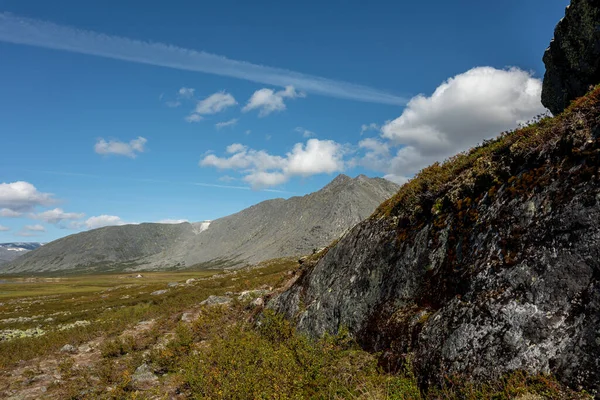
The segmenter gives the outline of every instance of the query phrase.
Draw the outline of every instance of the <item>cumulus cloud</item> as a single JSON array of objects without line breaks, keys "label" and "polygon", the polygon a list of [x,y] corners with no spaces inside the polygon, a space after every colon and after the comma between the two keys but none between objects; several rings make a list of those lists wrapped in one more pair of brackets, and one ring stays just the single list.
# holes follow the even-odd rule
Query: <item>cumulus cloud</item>
[{"label": "cumulus cloud", "polygon": [[26,237],[31,237],[40,235],[42,233],[46,232],[46,230],[44,226],[37,224],[35,225],[26,225],[16,234],[17,236]]},{"label": "cumulus cloud", "polygon": [[84,217],[86,215],[82,213],[68,213],[59,208],[54,208],[56,209],[49,210],[36,214],[30,214],[31,218],[43,221],[47,223],[56,224],[69,220],[78,220]]},{"label": "cumulus cloud", "polygon": [[0,232],[3,232],[10,231],[10,228],[2,225],[0,225]]},{"label": "cumulus cloud", "polygon": [[107,141],[102,138],[98,139],[98,140],[94,147],[95,153],[103,155],[119,155],[132,158],[136,158],[139,153],[143,153],[145,150],[145,145],[147,142],[146,138],[140,136],[137,138],[127,143],[116,140]]},{"label": "cumulus cloud", "polygon": [[419,95],[410,100],[403,112],[398,118],[388,122],[381,127],[381,137],[368,139],[359,143],[366,153],[361,161],[362,165],[385,173],[387,178],[399,182],[403,182],[424,167],[436,161],[441,161],[458,152],[463,151],[531,119],[535,116],[546,112],[540,101],[542,83],[528,72],[515,68],[501,70],[489,67],[477,67],[449,79],[441,84],[431,96]]},{"label": "cumulus cloud", "polygon": [[259,116],[262,117],[266,116],[276,111],[282,111],[287,109],[283,99],[288,98],[292,99],[297,98],[306,97],[305,93],[296,91],[293,86],[286,86],[285,89],[276,92],[271,89],[265,88],[255,91],[242,111],[246,112],[257,109],[259,110]]},{"label": "cumulus cloud", "polygon": [[362,135],[367,132],[372,130],[373,131],[377,131],[381,128],[380,127],[377,123],[371,123],[369,124],[364,124],[361,126],[361,130],[360,134]]},{"label": "cumulus cloud", "polygon": [[221,91],[213,94],[202,100],[197,103],[195,111],[198,114],[202,115],[219,113],[229,107],[233,106],[237,104],[237,102],[233,96],[225,91]]},{"label": "cumulus cloud", "polygon": [[192,98],[194,95],[195,90],[196,89],[192,88],[183,87],[179,89],[178,93],[179,97],[183,98],[188,99]]},{"label": "cumulus cloud", "polygon": [[18,217],[22,212],[31,211],[37,206],[47,206],[55,203],[52,194],[48,193],[39,192],[33,184],[23,181],[8,183],[0,183],[0,206],[3,217]]},{"label": "cumulus cloud", "polygon": [[21,216],[22,214],[21,212],[17,212],[13,210],[7,208],[3,208],[1,209],[0,210],[0,217],[9,218],[16,218]]},{"label": "cumulus cloud", "polygon": [[344,146],[330,140],[309,139],[306,143],[297,143],[284,157],[270,154],[263,150],[255,150],[241,144],[235,143],[227,147],[226,152],[230,155],[225,157],[219,157],[213,154],[205,156],[200,162],[200,166],[207,167],[215,167],[222,170],[227,169],[237,170],[244,174],[243,180],[256,189],[279,185],[288,181],[291,177],[298,176],[306,177],[317,174],[338,172],[343,170],[345,166],[343,158],[345,153]]},{"label": "cumulus cloud", "polygon": [[226,127],[233,126],[236,124],[237,124],[238,120],[237,118],[233,118],[233,119],[226,121],[216,123],[215,126],[218,130],[219,129]]},{"label": "cumulus cloud", "polygon": [[35,224],[37,225],[25,225],[23,229],[25,230],[37,232],[44,232],[46,231],[45,227],[39,224]]},{"label": "cumulus cloud", "polygon": [[192,113],[184,118],[186,122],[193,123],[195,123],[200,121],[204,118],[202,116],[196,113]]},{"label": "cumulus cloud", "polygon": [[313,132],[309,130],[302,127],[297,127],[293,130],[296,132],[302,134],[302,135],[304,138],[308,138],[316,136],[317,135]]},{"label": "cumulus cloud", "polygon": [[284,169],[287,175],[295,175],[308,176],[323,173],[332,173],[344,169],[343,155],[344,155],[343,147],[339,144],[331,140],[326,140],[310,139],[304,144],[298,143],[294,146],[292,152],[287,153],[287,164]]},{"label": "cumulus cloud", "polygon": [[124,225],[125,223],[121,218],[117,216],[107,215],[101,215],[99,216],[94,216],[89,218],[84,222],[84,226],[90,229],[94,229],[107,226]]}]

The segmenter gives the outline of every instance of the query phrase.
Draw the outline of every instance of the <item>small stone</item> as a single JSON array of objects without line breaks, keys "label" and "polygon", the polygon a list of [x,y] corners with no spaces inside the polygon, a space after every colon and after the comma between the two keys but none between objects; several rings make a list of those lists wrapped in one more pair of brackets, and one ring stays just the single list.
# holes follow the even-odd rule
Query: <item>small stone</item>
[{"label": "small stone", "polygon": [[264,301],[262,297],[259,297],[254,300],[251,304],[256,307],[260,307],[264,306]]},{"label": "small stone", "polygon": [[195,278],[191,278],[186,280],[186,284],[190,284],[197,281],[196,280]]},{"label": "small stone", "polygon": [[65,344],[60,350],[60,352],[65,353],[74,354],[78,352],[78,349],[74,346],[70,344]]},{"label": "small stone", "polygon": [[186,322],[191,322],[195,319],[195,315],[192,313],[186,312],[182,314],[181,321]]},{"label": "small stone", "polygon": [[145,363],[138,367],[132,376],[132,383],[133,387],[137,389],[142,390],[150,388],[158,382],[158,378],[147,364]]},{"label": "small stone", "polygon": [[169,291],[165,289],[162,290],[158,290],[151,293],[150,294],[150,295],[155,296],[161,295],[166,293]]},{"label": "small stone", "polygon": [[171,287],[175,287],[179,286],[179,283],[177,282],[171,282],[166,286]]},{"label": "small stone", "polygon": [[230,303],[232,300],[231,298],[223,296],[219,296],[211,295],[205,300],[200,303],[200,305],[206,305],[210,306],[215,305],[222,305]]}]

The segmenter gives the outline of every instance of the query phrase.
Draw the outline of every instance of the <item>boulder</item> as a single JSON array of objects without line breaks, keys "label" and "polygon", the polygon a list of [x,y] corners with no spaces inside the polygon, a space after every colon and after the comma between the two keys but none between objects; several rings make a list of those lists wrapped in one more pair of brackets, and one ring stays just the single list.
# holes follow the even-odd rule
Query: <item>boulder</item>
[{"label": "boulder", "polygon": [[232,300],[230,297],[220,296],[211,295],[205,300],[200,303],[200,305],[214,306],[215,305],[222,305],[230,303]]},{"label": "boulder", "polygon": [[600,0],[572,0],[571,5],[567,7],[564,18],[556,25],[553,39],[543,57],[546,68],[542,91],[542,103],[555,115],[561,113],[569,104],[573,100],[587,93],[590,87],[600,83]]},{"label": "boulder", "polygon": [[158,377],[154,373],[148,364],[144,363],[138,367],[132,376],[132,385],[135,389],[142,390],[148,389],[153,387],[158,381]]},{"label": "boulder", "polygon": [[[302,270],[294,284],[267,305],[295,321],[299,331],[315,337],[347,328],[364,349],[382,354],[381,365],[399,371],[406,356],[410,355],[421,387],[443,384],[444,376],[457,375],[480,381],[492,380],[516,370],[524,370],[534,374],[551,374],[570,387],[600,394],[600,169],[600,139],[593,133],[600,128],[600,88],[596,88],[577,108],[546,124],[540,131],[520,131],[504,138],[506,145],[481,149],[473,167],[445,178],[438,186],[426,185],[434,180],[436,169],[417,177],[369,218],[356,226],[336,244],[313,266]],[[542,135],[545,140],[532,143],[529,135]],[[522,146],[512,145],[512,140],[530,143]]]},{"label": "boulder", "polygon": [[78,349],[74,346],[69,344],[65,344],[60,350],[61,353],[65,353],[74,354],[78,352]]}]

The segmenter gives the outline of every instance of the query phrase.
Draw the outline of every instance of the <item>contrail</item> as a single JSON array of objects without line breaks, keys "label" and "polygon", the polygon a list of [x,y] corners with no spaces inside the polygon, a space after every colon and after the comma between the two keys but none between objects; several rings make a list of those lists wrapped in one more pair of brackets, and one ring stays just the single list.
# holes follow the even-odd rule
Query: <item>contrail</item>
[{"label": "contrail", "polygon": [[200,51],[193,50],[162,43],[142,41],[123,37],[113,36],[91,31],[81,30],[48,22],[16,16],[10,13],[0,13],[0,41],[91,55],[170,68],[227,76],[280,87],[291,85],[300,90],[319,95],[375,103],[405,106],[407,99],[366,86],[314,76],[288,70],[229,59],[225,57]]},{"label": "contrail", "polygon": [[185,185],[226,189],[261,191],[267,192],[287,194],[297,194],[294,192],[275,189],[264,189],[256,190],[248,186],[241,186],[195,182],[185,182],[166,180],[132,178],[107,176],[92,174],[60,171],[40,170],[31,170],[27,169],[26,172],[47,174],[63,176],[84,177],[88,178],[109,179],[113,180],[115,179],[135,182],[168,184]]}]

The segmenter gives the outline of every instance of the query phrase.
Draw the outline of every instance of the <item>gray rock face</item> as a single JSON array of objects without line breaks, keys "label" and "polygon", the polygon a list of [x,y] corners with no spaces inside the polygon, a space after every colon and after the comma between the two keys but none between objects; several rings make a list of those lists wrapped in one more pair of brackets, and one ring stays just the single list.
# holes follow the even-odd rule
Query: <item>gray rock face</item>
[{"label": "gray rock face", "polygon": [[156,224],[147,224],[107,227],[72,235],[50,243],[3,266],[0,273],[47,272],[62,271],[95,270],[104,272],[112,270],[153,270],[171,268],[227,266],[243,263],[253,263],[273,258],[306,254],[329,243],[356,224],[370,215],[381,202],[394,194],[399,187],[393,183],[380,178],[368,178],[362,175],[353,179],[341,174],[324,188],[307,196],[268,200],[229,216],[208,223]]},{"label": "gray rock face", "polygon": [[543,84],[542,97],[542,102],[555,116],[563,111],[571,101],[587,93],[591,86],[600,83],[600,0],[572,0],[570,6],[566,8],[565,16],[556,27],[553,39],[543,58],[546,68]]},{"label": "gray rock face", "polygon": [[600,169],[600,140],[597,135],[600,116],[600,100],[590,100],[591,104],[570,114],[565,121],[547,129],[554,133],[537,146],[518,151],[514,144],[482,158],[473,165],[486,165],[477,174],[471,168],[441,186],[440,192],[432,194],[424,190],[416,207],[420,212],[394,206],[388,214],[380,213],[356,226],[315,265],[309,265],[291,288],[268,305],[295,320],[300,330],[314,336],[336,332],[345,325],[366,349],[383,352],[382,363],[391,369],[397,368],[407,354],[412,354],[421,385],[439,384],[444,374],[462,374],[479,379],[496,378],[509,371],[522,369],[535,373],[552,373],[571,387],[600,391]]}]

